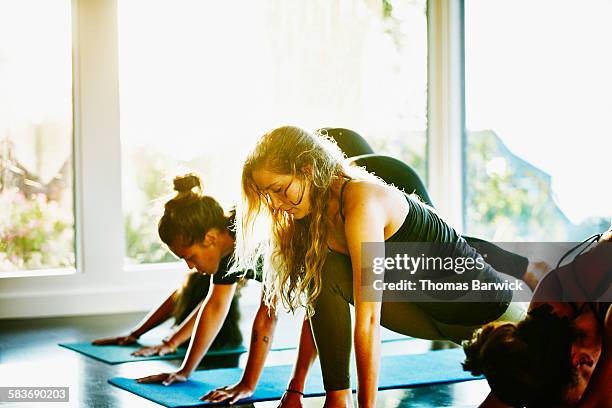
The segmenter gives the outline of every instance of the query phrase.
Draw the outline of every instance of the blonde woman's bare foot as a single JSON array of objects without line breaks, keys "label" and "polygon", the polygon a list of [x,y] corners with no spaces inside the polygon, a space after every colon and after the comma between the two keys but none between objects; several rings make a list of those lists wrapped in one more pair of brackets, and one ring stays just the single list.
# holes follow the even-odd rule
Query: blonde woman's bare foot
[{"label": "blonde woman's bare foot", "polygon": [[541,279],[552,269],[550,265],[543,261],[539,261],[531,262],[530,260],[526,271],[522,278],[522,279],[532,290],[536,290],[535,289]]},{"label": "blonde woman's bare foot", "polygon": [[604,241],[612,242],[612,224],[609,229],[605,232],[604,232],[602,236],[600,237],[599,242]]}]

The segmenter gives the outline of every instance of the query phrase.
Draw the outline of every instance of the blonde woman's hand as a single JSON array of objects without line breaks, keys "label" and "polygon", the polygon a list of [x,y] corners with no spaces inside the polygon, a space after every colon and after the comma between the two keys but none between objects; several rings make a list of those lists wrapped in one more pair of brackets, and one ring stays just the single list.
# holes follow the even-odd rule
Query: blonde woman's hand
[{"label": "blonde woman's hand", "polygon": [[200,400],[208,402],[213,402],[217,403],[225,401],[230,405],[242,399],[251,397],[255,389],[240,382],[233,385],[221,387],[209,392],[200,398]]},{"label": "blonde woman's hand", "polygon": [[177,349],[172,345],[167,343],[163,343],[158,345],[153,346],[149,346],[143,347],[136,351],[130,354],[139,357],[146,357],[158,355],[161,356],[174,353]]},{"label": "blonde woman's hand", "polygon": [[295,392],[286,391],[283,395],[281,399],[277,408],[302,408],[303,399],[303,395]]},{"label": "blonde woman's hand", "polygon": [[125,336],[110,337],[108,338],[97,339],[91,342],[94,345],[102,346],[105,345],[128,345],[136,343],[138,339],[138,337],[132,334]]},{"label": "blonde woman's hand", "polygon": [[143,377],[136,380],[139,383],[161,383],[166,386],[168,386],[174,383],[183,382],[187,381],[188,376],[183,374],[179,371],[180,372],[168,373],[164,373]]}]

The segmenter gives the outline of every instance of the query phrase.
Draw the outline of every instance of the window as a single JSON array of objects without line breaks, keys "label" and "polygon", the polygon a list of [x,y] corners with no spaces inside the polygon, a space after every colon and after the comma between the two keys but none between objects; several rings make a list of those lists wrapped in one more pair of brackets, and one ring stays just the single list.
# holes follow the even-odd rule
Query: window
[{"label": "window", "polygon": [[69,0],[15,0],[0,2],[0,209],[0,272],[22,272],[40,269],[73,268],[75,264],[74,238],[75,234],[73,197],[72,76],[71,4]]},{"label": "window", "polygon": [[612,13],[612,2],[597,0],[585,2],[549,0],[532,1],[500,0],[466,0],[465,5],[465,71],[466,113],[464,215],[466,231],[470,234],[497,241],[562,241],[581,240],[608,227],[612,216],[612,191],[609,187],[609,157],[612,146],[612,125],[610,121],[612,85],[612,54],[608,51],[612,28],[609,23]]},{"label": "window", "polygon": [[411,164],[424,178],[425,174],[427,83],[427,33],[425,0],[372,2],[360,0],[342,2],[266,0],[244,2],[156,1],[119,1],[119,24],[123,193],[127,263],[151,263],[173,260],[157,239],[156,225],[171,190],[171,179],[178,174],[194,171],[202,175],[204,191],[216,198],[227,208],[239,200],[241,161],[253,142],[266,131],[284,124],[295,124],[312,130],[323,127],[342,127],[355,130],[366,138],[377,152],[391,154]]}]

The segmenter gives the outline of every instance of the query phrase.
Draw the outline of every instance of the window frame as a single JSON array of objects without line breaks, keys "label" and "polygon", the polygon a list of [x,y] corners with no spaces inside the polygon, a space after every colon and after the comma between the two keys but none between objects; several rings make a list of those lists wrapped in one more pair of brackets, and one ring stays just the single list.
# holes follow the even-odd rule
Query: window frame
[{"label": "window frame", "polygon": [[[19,277],[0,277],[0,318],[33,317],[114,313],[146,310],[157,303],[180,283],[186,271],[182,263],[125,265],[125,244],[121,189],[121,152],[119,110],[117,0],[72,0],[73,48],[73,84],[75,231],[76,269],[67,271],[20,271]],[[429,0],[427,5],[428,45],[428,109],[427,144],[428,188],[439,212],[461,231],[462,223],[462,142],[464,125],[463,84],[463,0]]]},{"label": "window frame", "polygon": [[428,0],[428,9],[429,52],[428,61],[428,189],[438,212],[455,228],[461,232],[463,228],[463,191],[465,182],[463,172],[464,155],[463,142],[465,135],[464,61],[464,0]]},{"label": "window frame", "polygon": [[117,0],[72,0],[73,119],[74,144],[75,246],[76,268],[21,271],[0,277],[0,318],[32,317],[137,311],[149,308],[178,285],[186,270],[177,262],[144,268],[124,266],[124,233],[121,194],[121,157],[119,127],[119,97],[117,19]]}]

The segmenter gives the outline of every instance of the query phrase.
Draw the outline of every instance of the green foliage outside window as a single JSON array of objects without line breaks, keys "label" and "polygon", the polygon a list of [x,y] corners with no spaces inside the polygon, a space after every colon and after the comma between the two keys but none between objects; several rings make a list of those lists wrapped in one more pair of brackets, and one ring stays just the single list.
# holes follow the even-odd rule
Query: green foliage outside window
[{"label": "green foliage outside window", "polygon": [[74,263],[74,238],[70,212],[59,206],[57,202],[48,200],[44,194],[38,194],[27,196],[16,188],[0,191],[0,246],[0,271],[29,270],[48,268],[72,267]]},{"label": "green foliage outside window", "polygon": [[508,241],[580,241],[594,233],[603,231],[609,227],[609,218],[593,217],[575,225],[568,219],[555,202],[551,184],[551,176],[513,154],[493,131],[481,131],[479,132],[468,132],[466,144],[466,187],[464,207],[466,232],[472,235],[499,242]]},{"label": "green foliage outside window", "polygon": [[136,181],[144,205],[125,214],[124,221],[127,257],[131,264],[173,262],[177,260],[162,243],[157,234],[157,224],[163,212],[164,199],[170,197],[172,193],[171,180],[177,166],[176,162],[164,156],[150,152],[140,152],[131,157],[137,170]]}]

